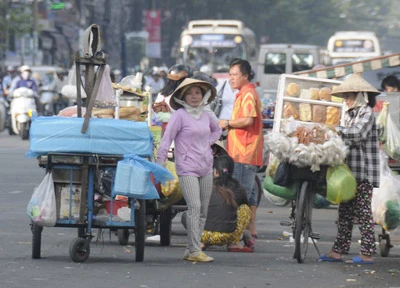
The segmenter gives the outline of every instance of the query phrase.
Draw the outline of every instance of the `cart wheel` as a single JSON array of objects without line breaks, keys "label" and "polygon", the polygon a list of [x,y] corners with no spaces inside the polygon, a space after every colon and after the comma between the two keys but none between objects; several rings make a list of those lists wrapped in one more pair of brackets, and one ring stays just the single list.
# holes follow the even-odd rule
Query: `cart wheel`
[{"label": "cart wheel", "polygon": [[129,229],[118,229],[117,233],[118,239],[120,245],[127,245],[129,240]]},{"label": "cart wheel", "polygon": [[381,239],[381,241],[379,243],[379,247],[381,256],[384,257],[388,257],[389,255],[390,249],[390,245],[388,245],[387,239]]},{"label": "cart wheel", "polygon": [[160,242],[161,246],[169,246],[171,241],[172,220],[172,207],[170,206],[165,210],[160,212]]},{"label": "cart wheel", "polygon": [[32,259],[40,259],[41,257],[41,235],[43,228],[42,226],[37,225],[33,222],[31,223],[32,239]]},{"label": "cart wheel", "polygon": [[144,200],[138,200],[136,201],[140,204],[139,205],[135,205],[135,244],[136,262],[140,262],[143,261],[144,255],[145,238],[146,222],[145,216],[146,212],[146,205]]},{"label": "cart wheel", "polygon": [[72,241],[70,245],[69,252],[71,259],[75,262],[81,263],[86,261],[88,259],[90,252],[90,247],[89,242],[86,246],[86,241],[90,241],[87,239],[81,238],[77,238]]}]

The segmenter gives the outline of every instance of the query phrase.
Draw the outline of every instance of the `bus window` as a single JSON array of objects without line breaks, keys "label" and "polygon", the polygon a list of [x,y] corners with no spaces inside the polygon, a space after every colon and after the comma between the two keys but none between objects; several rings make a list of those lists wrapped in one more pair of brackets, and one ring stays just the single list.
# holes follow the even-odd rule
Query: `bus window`
[{"label": "bus window", "polygon": [[266,53],[265,57],[264,68],[264,73],[267,74],[281,74],[285,73],[286,67],[286,53]]},{"label": "bus window", "polygon": [[315,62],[314,59],[313,55],[308,53],[294,53],[292,56],[292,73],[305,70],[311,70],[313,67]]}]

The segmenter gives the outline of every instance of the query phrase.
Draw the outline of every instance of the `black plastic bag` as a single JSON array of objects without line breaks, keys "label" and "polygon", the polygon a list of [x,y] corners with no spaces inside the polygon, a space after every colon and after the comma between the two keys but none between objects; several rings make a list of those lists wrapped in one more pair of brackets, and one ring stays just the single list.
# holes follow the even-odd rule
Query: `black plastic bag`
[{"label": "black plastic bag", "polygon": [[287,187],[291,184],[291,178],[290,167],[291,165],[287,162],[280,162],[276,171],[274,178],[274,184],[277,185]]}]

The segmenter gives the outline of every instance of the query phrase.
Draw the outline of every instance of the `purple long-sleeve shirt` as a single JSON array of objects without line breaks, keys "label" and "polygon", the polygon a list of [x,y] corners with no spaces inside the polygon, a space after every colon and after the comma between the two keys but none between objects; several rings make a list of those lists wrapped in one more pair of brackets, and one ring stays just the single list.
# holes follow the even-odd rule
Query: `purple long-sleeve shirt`
[{"label": "purple long-sleeve shirt", "polygon": [[208,111],[203,111],[199,119],[194,119],[185,109],[181,108],[173,113],[168,123],[165,133],[162,138],[157,156],[157,162],[165,162],[167,158],[167,154],[173,140],[175,141],[175,159],[176,171],[178,176],[192,176],[201,177],[212,173],[213,169],[213,159],[212,150],[210,146],[218,140],[222,132],[217,122]]}]

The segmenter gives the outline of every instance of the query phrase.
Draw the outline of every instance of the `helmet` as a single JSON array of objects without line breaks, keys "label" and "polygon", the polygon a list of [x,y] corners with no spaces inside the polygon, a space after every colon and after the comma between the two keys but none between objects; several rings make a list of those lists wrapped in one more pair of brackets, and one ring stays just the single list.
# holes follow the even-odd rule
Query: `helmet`
[{"label": "helmet", "polygon": [[179,64],[177,64],[173,66],[168,70],[167,78],[174,81],[177,81],[191,76],[191,68],[187,65]]},{"label": "helmet", "polygon": [[20,72],[28,71],[32,71],[31,70],[30,66],[26,65],[23,65],[19,68]]},{"label": "helmet", "polygon": [[218,83],[217,83],[216,79],[213,78],[206,73],[199,71],[195,71],[193,74],[192,78],[195,79],[208,82],[214,86],[215,87],[216,87]]}]

